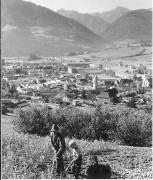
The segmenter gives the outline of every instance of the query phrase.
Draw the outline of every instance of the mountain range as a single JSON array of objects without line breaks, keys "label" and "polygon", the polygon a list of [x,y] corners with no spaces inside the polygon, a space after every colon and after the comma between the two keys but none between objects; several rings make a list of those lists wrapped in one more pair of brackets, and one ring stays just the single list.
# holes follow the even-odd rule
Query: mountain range
[{"label": "mountain range", "polygon": [[109,23],[113,23],[114,22],[118,19],[125,14],[130,11],[129,9],[122,7],[116,7],[116,8],[109,11],[104,12],[100,13],[96,12],[98,13],[93,13],[94,16],[96,16],[100,17],[104,20]]},{"label": "mountain range", "polygon": [[48,56],[51,55],[64,55],[73,52],[80,51],[84,52],[102,48],[106,44],[114,41],[130,39],[147,40],[152,40],[152,9],[142,9],[133,11],[122,7],[118,7],[110,11],[99,13],[84,14],[76,11],[64,10],[62,9],[56,12],[44,7],[28,2],[20,0],[1,0],[1,44],[2,56],[26,56],[31,53]]},{"label": "mountain range", "polygon": [[1,27],[2,31],[1,35],[2,55],[9,55],[13,56],[20,55],[26,55],[30,53],[36,53],[40,55],[63,55],[64,53],[80,49],[88,49],[98,47],[105,41],[101,37],[94,33],[86,27],[76,21],[73,20],[60,15],[49,9],[33,4],[34,3],[18,0],[1,0]]},{"label": "mountain range", "polygon": [[109,26],[101,35],[102,36],[106,38],[107,40],[112,41],[116,41],[129,39],[144,40],[151,40],[152,38],[152,12],[148,10],[142,9],[138,10],[130,11],[122,16]]},{"label": "mountain range", "polygon": [[72,10],[67,10],[61,9],[56,12],[66,17],[71,18],[77,21],[88,28],[95,33],[99,35],[103,33],[101,32],[104,32],[110,24],[110,23],[104,20],[100,17],[97,15],[90,14],[84,13],[85,14]]},{"label": "mountain range", "polygon": [[118,7],[110,11],[99,13],[95,13],[87,14],[79,13],[76,11],[65,10],[61,9],[57,11],[60,14],[67,17],[74,19],[80,23],[84,25],[107,41],[110,42],[118,40],[134,39],[139,40],[151,40],[152,38],[152,9],[129,10],[129,9],[122,7]]}]

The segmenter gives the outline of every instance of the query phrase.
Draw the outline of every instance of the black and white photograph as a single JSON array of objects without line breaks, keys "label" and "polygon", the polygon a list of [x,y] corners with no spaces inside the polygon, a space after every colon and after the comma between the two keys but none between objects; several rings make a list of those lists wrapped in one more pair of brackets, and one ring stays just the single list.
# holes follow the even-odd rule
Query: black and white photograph
[{"label": "black and white photograph", "polygon": [[1,0],[1,179],[8,179],[153,179],[152,142],[152,72],[152,0]]}]

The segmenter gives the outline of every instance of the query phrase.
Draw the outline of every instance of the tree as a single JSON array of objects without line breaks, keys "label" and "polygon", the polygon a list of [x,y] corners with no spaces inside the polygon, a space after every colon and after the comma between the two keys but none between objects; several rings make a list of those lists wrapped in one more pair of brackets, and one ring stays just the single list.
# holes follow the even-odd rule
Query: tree
[{"label": "tree", "polygon": [[15,85],[14,84],[12,85],[11,86],[8,92],[13,95],[13,94],[17,92]]},{"label": "tree", "polygon": [[2,89],[6,91],[8,91],[10,87],[9,82],[3,79],[2,79],[1,83],[2,81]]},{"label": "tree", "polygon": [[15,74],[21,74],[22,72],[23,71],[19,68],[18,69],[17,68],[15,72],[17,73]]},{"label": "tree", "polygon": [[39,79],[40,83],[45,83],[47,81],[44,79],[40,79],[40,81]]},{"label": "tree", "polygon": [[29,59],[32,60],[37,60],[42,59],[36,55],[32,53],[29,55]]},{"label": "tree", "polygon": [[149,87],[152,88],[152,77],[149,77],[148,79],[149,83]]},{"label": "tree", "polygon": [[19,93],[17,92],[16,91],[13,95],[15,99],[19,98]]},{"label": "tree", "polygon": [[49,101],[48,97],[45,98],[45,103],[48,103]]},{"label": "tree", "polygon": [[87,99],[87,98],[84,88],[82,91],[82,96],[81,94],[82,99]]},{"label": "tree", "polygon": [[5,59],[2,59],[1,62],[2,66],[5,66]]}]

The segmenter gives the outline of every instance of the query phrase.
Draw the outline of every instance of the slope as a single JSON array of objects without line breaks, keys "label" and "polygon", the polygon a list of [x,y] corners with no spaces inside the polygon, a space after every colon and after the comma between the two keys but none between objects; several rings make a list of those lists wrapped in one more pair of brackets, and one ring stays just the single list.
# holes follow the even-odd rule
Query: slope
[{"label": "slope", "polygon": [[113,23],[114,22],[129,11],[131,11],[129,9],[122,7],[116,7],[116,8],[109,11],[104,12],[100,13],[95,13],[92,15],[98,16],[104,20],[109,23]]},{"label": "slope", "polygon": [[35,53],[39,53],[39,55],[61,55],[65,53],[79,48],[83,48],[87,49],[91,48],[100,47],[103,42],[100,36],[97,35],[84,26],[73,20],[62,16],[55,12],[46,8],[33,4],[33,3],[20,0],[1,0],[1,20],[2,34],[1,32],[2,38],[1,42],[2,44],[2,55],[7,55],[11,56],[20,55],[26,55],[32,52]]},{"label": "slope", "polygon": [[110,25],[102,35],[104,37],[108,40],[110,41],[123,40],[129,39],[146,40],[151,40],[152,34],[152,12],[147,10],[142,9],[140,10],[131,11],[124,15],[115,22]]},{"label": "slope", "polygon": [[92,14],[87,14],[87,13],[85,14],[77,12],[78,11],[69,10],[59,9],[61,10],[56,11],[60,14],[66,17],[71,18],[77,21],[85,26],[95,33],[99,35],[100,34],[109,26],[109,23],[105,21],[101,18],[97,16],[93,16]]}]

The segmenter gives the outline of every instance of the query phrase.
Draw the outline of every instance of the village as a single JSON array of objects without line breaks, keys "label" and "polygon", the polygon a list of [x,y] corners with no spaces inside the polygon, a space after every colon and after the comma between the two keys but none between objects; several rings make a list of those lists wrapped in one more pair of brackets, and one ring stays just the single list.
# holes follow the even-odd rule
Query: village
[{"label": "village", "polygon": [[124,106],[128,106],[132,108],[136,108],[140,105],[146,104],[151,102],[151,97],[152,79],[151,72],[145,65],[141,64],[132,65],[124,63],[118,60],[118,67],[115,69],[120,69],[120,73],[107,67],[107,63],[110,59],[101,59],[97,57],[87,56],[83,56],[79,57],[63,57],[59,58],[55,57],[49,57],[39,60],[30,61],[25,58],[16,58],[17,60],[8,61],[8,59],[2,59],[2,109],[4,114],[8,113],[10,108],[22,108],[29,107],[33,105],[42,106],[46,106],[49,108],[60,108],[76,106],[83,107],[95,107],[98,105],[116,105],[119,103]]},{"label": "village", "polygon": [[80,0],[76,1],[68,0],[1,0],[1,7],[1,117],[1,138],[2,148],[1,155],[2,159],[1,164],[2,179],[152,179],[152,105],[153,101],[152,72],[152,0],[127,1],[119,0]]}]

